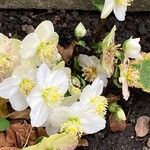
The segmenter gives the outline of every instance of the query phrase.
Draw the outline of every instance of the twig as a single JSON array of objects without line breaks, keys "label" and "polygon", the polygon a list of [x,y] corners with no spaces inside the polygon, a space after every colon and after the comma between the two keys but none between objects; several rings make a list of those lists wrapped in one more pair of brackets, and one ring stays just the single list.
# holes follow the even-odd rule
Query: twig
[{"label": "twig", "polygon": [[24,149],[27,145],[32,131],[32,126],[29,132],[28,136],[25,143],[23,147]]}]

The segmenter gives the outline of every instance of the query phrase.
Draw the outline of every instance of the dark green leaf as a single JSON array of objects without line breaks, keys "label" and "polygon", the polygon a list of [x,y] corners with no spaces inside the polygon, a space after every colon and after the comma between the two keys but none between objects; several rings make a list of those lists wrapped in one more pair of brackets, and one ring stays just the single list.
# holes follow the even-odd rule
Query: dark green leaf
[{"label": "dark green leaf", "polygon": [[3,118],[0,118],[0,131],[4,131],[10,127],[10,124],[8,120]]}]

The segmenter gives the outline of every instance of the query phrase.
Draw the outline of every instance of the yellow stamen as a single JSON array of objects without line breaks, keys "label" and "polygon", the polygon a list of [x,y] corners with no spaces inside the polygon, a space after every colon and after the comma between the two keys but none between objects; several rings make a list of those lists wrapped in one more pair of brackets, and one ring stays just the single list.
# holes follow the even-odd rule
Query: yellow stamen
[{"label": "yellow stamen", "polygon": [[117,4],[119,5],[126,6],[130,6],[132,1],[134,0],[116,0]]},{"label": "yellow stamen", "polygon": [[35,85],[35,82],[32,80],[27,79],[23,79],[19,86],[20,86],[20,93],[25,96],[27,96],[31,91]]},{"label": "yellow stamen", "polygon": [[100,116],[104,117],[106,114],[108,105],[107,100],[104,96],[95,96],[97,97],[93,97],[91,100],[91,103],[95,105],[96,109],[96,110],[99,114]]},{"label": "yellow stamen", "polygon": [[63,97],[63,94],[61,93],[60,92],[56,87],[49,87],[47,88],[42,91],[42,95],[43,99],[50,107],[56,104],[60,104]]},{"label": "yellow stamen", "polygon": [[83,75],[84,75],[86,80],[88,81],[92,81],[96,78],[97,74],[97,69],[94,67],[85,67],[87,68],[83,68],[83,73],[84,71]]},{"label": "yellow stamen", "polygon": [[54,37],[48,42],[46,43],[41,43],[38,47],[36,51],[37,51],[37,54],[41,61],[44,62],[49,63],[49,60],[50,62],[52,58],[53,60],[53,57],[57,57],[53,54],[56,52],[54,52],[56,49],[58,41],[58,38]]},{"label": "yellow stamen", "polygon": [[69,118],[68,121],[65,122],[62,126],[60,131],[62,132],[66,132],[67,134],[70,133],[68,134],[78,135],[80,138],[83,132],[83,129],[81,125],[80,120],[77,118]]}]

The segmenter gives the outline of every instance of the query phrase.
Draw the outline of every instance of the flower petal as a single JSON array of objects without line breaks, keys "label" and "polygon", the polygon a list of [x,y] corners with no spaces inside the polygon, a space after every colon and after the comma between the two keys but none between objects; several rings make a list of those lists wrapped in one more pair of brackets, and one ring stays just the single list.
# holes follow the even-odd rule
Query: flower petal
[{"label": "flower petal", "polygon": [[41,42],[48,42],[50,38],[54,32],[54,27],[52,22],[48,20],[46,20],[44,21],[38,25],[38,26],[35,30],[34,32],[37,34]]},{"label": "flower petal", "polygon": [[12,78],[8,78],[4,80],[0,83],[0,96],[6,99],[8,99],[12,97],[19,89],[18,83],[19,85],[19,80],[17,79]]},{"label": "flower petal", "polygon": [[9,100],[14,110],[15,109],[17,111],[21,111],[26,109],[28,106],[28,104],[24,96],[23,96],[18,92],[16,93],[14,93],[16,94],[9,99]]},{"label": "flower petal", "polygon": [[128,101],[130,94],[128,87],[127,81],[123,81],[122,84],[122,91],[123,97],[126,101],[127,99]]},{"label": "flower petal", "polygon": [[115,4],[114,9],[114,13],[116,17],[119,21],[124,21],[125,19],[126,12],[127,10],[127,6],[123,6],[121,5]]},{"label": "flower petal", "polygon": [[48,135],[52,135],[57,133],[57,132],[61,129],[57,127],[53,127],[50,123],[47,123],[46,126],[46,131]]},{"label": "flower petal", "polygon": [[23,59],[32,58],[30,57],[34,56],[35,52],[36,49],[39,44],[39,42],[40,42],[38,37],[37,34],[33,33],[31,33],[27,35],[23,40],[20,45],[20,54]]},{"label": "flower petal", "polygon": [[101,15],[101,17],[102,19],[107,17],[112,11],[115,3],[115,0],[105,0],[105,1]]},{"label": "flower petal", "polygon": [[59,71],[53,71],[49,77],[49,79],[48,77],[46,82],[48,87],[49,86],[58,87],[58,89],[59,89],[61,93],[65,94],[67,92],[69,80],[65,72],[61,70],[57,70]]},{"label": "flower petal", "polygon": [[105,128],[106,120],[98,115],[99,114],[91,113],[87,113],[87,115],[83,118],[80,120],[83,127],[84,133],[88,134],[92,134],[97,132]]}]

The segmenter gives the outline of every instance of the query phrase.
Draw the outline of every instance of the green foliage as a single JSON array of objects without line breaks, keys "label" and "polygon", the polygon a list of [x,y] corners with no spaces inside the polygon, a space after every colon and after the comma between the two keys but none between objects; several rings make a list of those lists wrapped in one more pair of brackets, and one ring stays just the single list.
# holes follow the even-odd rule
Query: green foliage
[{"label": "green foliage", "polygon": [[129,81],[130,85],[131,85],[138,88],[142,88],[144,92],[145,91],[149,93],[150,93],[150,53],[144,53],[142,56],[142,58],[138,60],[131,61],[128,72],[128,78],[130,82]]},{"label": "green foliage", "polygon": [[3,118],[0,118],[0,132],[4,131],[10,127],[10,124],[8,120]]},{"label": "green foliage", "polygon": [[23,149],[24,150],[71,150],[75,149],[78,144],[78,140],[76,136],[77,135],[74,135],[62,133],[63,134],[56,134],[49,137],[48,138],[44,137],[41,142],[33,146],[28,147]]},{"label": "green foliage", "polygon": [[99,11],[103,11],[102,10],[104,4],[104,0],[93,0],[93,2],[92,2]]}]

